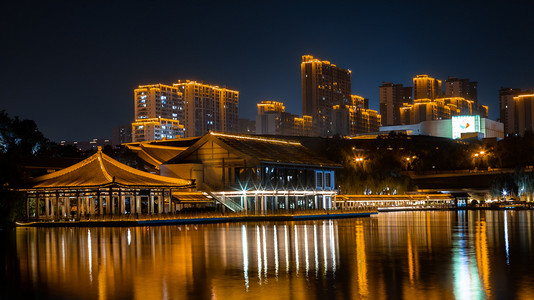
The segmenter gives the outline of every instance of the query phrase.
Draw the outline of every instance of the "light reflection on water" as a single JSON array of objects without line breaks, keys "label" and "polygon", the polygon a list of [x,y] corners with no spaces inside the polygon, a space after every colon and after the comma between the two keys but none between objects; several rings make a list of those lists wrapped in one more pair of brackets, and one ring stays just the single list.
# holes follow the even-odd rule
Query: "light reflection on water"
[{"label": "light reflection on water", "polygon": [[434,212],[388,212],[371,218],[291,222],[274,222],[180,226],[114,228],[17,228],[7,242],[14,253],[7,253],[12,284],[19,289],[18,298],[143,299],[178,299],[191,298],[210,299],[247,298],[268,299],[287,298],[300,299],[321,298],[360,299],[413,298],[446,299],[534,298],[534,276],[530,269],[534,262],[532,235],[532,211],[503,212],[497,211]]}]

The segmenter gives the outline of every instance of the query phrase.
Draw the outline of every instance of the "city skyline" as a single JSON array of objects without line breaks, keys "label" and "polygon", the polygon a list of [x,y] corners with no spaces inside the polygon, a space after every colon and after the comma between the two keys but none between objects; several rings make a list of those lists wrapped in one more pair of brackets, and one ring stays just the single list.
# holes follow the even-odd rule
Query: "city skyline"
[{"label": "city skyline", "polygon": [[[450,76],[478,81],[478,102],[489,107],[489,117],[494,120],[499,118],[499,91],[501,87],[533,89],[534,77],[529,71],[534,65],[530,55],[534,42],[534,37],[527,31],[534,26],[527,13],[533,4],[525,2],[510,2],[505,6],[489,3],[482,6],[472,3],[451,2],[446,5],[413,3],[403,4],[331,4],[331,14],[324,15],[320,21],[309,17],[323,6],[317,3],[299,2],[288,4],[217,3],[206,1],[198,3],[167,3],[156,6],[133,2],[127,6],[116,3],[70,3],[60,1],[45,5],[36,3],[31,12],[26,12],[24,3],[6,2],[1,4],[4,11],[10,12],[2,21],[4,38],[7,42],[1,56],[6,57],[1,81],[5,92],[2,108],[11,115],[35,120],[40,130],[52,140],[86,140],[110,137],[112,128],[133,121],[132,92],[138,85],[174,82],[187,79],[215,84],[240,91],[240,118],[255,119],[257,103],[267,99],[284,102],[287,111],[301,116],[300,58],[304,55],[311,55],[352,71],[352,93],[369,99],[369,108],[379,111],[379,87],[385,81],[412,87],[412,78],[420,73],[444,81]],[[154,16],[151,22],[140,21],[142,14]],[[177,18],[174,11],[182,11]]]}]

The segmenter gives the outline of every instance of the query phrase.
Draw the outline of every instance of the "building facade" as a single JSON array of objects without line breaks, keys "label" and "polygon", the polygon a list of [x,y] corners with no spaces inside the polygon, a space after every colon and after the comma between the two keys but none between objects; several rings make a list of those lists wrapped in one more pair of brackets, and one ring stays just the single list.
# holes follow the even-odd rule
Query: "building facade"
[{"label": "building facade", "polygon": [[312,117],[308,116],[299,117],[299,116],[285,111],[285,107],[282,102],[274,101],[263,101],[257,104],[258,112],[256,118],[256,133],[259,134],[275,135],[298,136],[311,136],[314,134],[312,121]]},{"label": "building facade", "polygon": [[161,175],[172,177],[193,179],[199,189],[205,191],[209,191],[211,196],[227,207],[235,211],[271,211],[295,209],[299,210],[318,209],[332,209],[332,197],[336,194],[335,173],[342,166],[322,157],[303,146],[300,142],[284,138],[270,138],[246,135],[235,135],[210,132],[182,153],[160,166]]},{"label": "building facade", "polygon": [[357,95],[351,95],[351,105],[337,105],[333,106],[331,115],[332,129],[332,133],[344,136],[353,136],[362,133],[377,132],[381,124],[381,115],[375,110],[368,109],[368,101],[369,100]]},{"label": "building facade", "polygon": [[351,71],[336,66],[328,61],[322,61],[310,55],[304,55],[302,58],[301,68],[302,98],[302,111],[303,115],[311,116],[313,120],[317,135],[324,136],[328,136],[332,134],[331,129],[331,112],[334,105],[350,105],[351,99]]},{"label": "building facade", "polygon": [[502,123],[485,118],[483,118],[478,115],[459,115],[448,119],[423,121],[415,124],[403,125],[384,126],[380,127],[380,132],[402,132],[411,135],[425,135],[455,139],[459,139],[477,137],[478,139],[487,138],[504,138],[504,126]]},{"label": "building facade", "polygon": [[239,98],[239,93],[238,91],[194,81],[187,80],[172,84],[183,96],[185,104],[184,123],[186,137],[191,137],[204,135],[207,131],[238,132]]},{"label": "building facade", "polygon": [[515,133],[522,136],[529,131],[534,133],[534,94],[522,94],[524,95],[519,95],[513,98],[514,100],[515,110],[514,121]]},{"label": "building facade", "polygon": [[412,93],[412,87],[405,87],[401,84],[395,84],[387,82],[383,82],[382,86],[379,87],[379,93],[380,113],[382,120],[382,125],[396,125],[401,124],[400,117],[400,108],[405,104],[413,104]]},{"label": "building facade", "polygon": [[132,141],[135,142],[149,141],[167,139],[184,138],[184,126],[177,120],[168,119],[160,118],[150,118],[148,119],[139,119],[132,123]]},{"label": "building facade", "polygon": [[174,120],[178,120],[182,125],[184,122],[184,99],[182,93],[175,87],[162,84],[153,84],[151,85],[141,85],[136,89],[134,91],[134,97],[135,119],[161,118]]},{"label": "building facade", "polygon": [[[169,85],[161,84],[152,84],[150,85],[140,85],[134,92],[134,101],[135,121],[131,125],[131,141],[146,141],[167,138],[171,138],[171,136],[183,136],[183,127],[185,112],[185,105],[183,95],[177,88]],[[182,128],[179,130],[175,130],[171,128]]]},{"label": "building facade", "polygon": [[454,77],[449,77],[445,82],[445,97],[460,97],[477,102],[478,100],[478,94],[477,90],[478,82],[474,82],[467,79],[461,79]]},{"label": "building facade", "polygon": [[413,98],[414,100],[423,99],[428,99],[433,100],[437,98],[441,97],[442,91],[441,80],[436,79],[428,76],[429,75],[417,75],[413,80],[414,95]]},{"label": "building facade", "polygon": [[514,98],[521,95],[528,95],[534,93],[529,90],[525,90],[514,88],[501,88],[499,92],[500,119],[504,126],[505,136],[515,135],[519,133],[516,122],[516,111],[515,102]]},{"label": "building facade", "polygon": [[433,101],[429,99],[422,99],[414,100],[414,104],[405,104],[400,110],[400,118],[401,124],[415,124],[426,121],[446,119],[450,119],[454,116],[463,115],[478,115],[483,118],[488,118],[488,107],[473,101],[465,99],[461,97],[450,97],[448,98],[437,98]]}]

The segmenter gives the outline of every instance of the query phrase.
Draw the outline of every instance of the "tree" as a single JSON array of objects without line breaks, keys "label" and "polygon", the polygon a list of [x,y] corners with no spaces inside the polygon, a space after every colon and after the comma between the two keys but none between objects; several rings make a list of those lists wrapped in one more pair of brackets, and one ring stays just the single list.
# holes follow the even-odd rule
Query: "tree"
[{"label": "tree", "polygon": [[30,158],[38,156],[49,147],[50,143],[38,129],[34,121],[28,120],[21,120],[17,117],[11,118],[3,109],[0,113],[0,222],[8,222],[13,220],[17,214],[23,207],[20,194],[14,190],[23,183],[24,178],[22,164]]}]

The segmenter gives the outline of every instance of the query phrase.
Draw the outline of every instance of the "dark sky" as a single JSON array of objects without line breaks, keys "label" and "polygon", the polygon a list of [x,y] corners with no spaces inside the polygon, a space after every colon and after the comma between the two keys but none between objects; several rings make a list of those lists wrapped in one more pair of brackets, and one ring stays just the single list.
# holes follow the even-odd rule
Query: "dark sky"
[{"label": "dark sky", "polygon": [[489,105],[490,119],[498,119],[498,90],[502,86],[534,89],[534,4],[530,1],[401,1],[397,4],[377,1],[323,2],[303,1],[189,1],[149,2],[123,1],[42,1],[4,0],[0,2],[1,49],[1,105],[10,115],[35,120],[41,131],[52,140],[88,140],[94,138],[110,138],[112,128],[133,121],[133,89],[139,84],[162,83],[171,84],[179,79],[194,79],[240,90],[240,117],[255,119],[257,102],[268,99],[285,102],[287,111],[301,114],[300,67],[301,55],[310,54],[352,71],[352,92],[370,99],[371,108],[378,109],[378,87],[384,81],[412,85],[411,78],[417,74],[426,74],[444,81],[449,75],[479,81],[479,102]]}]

